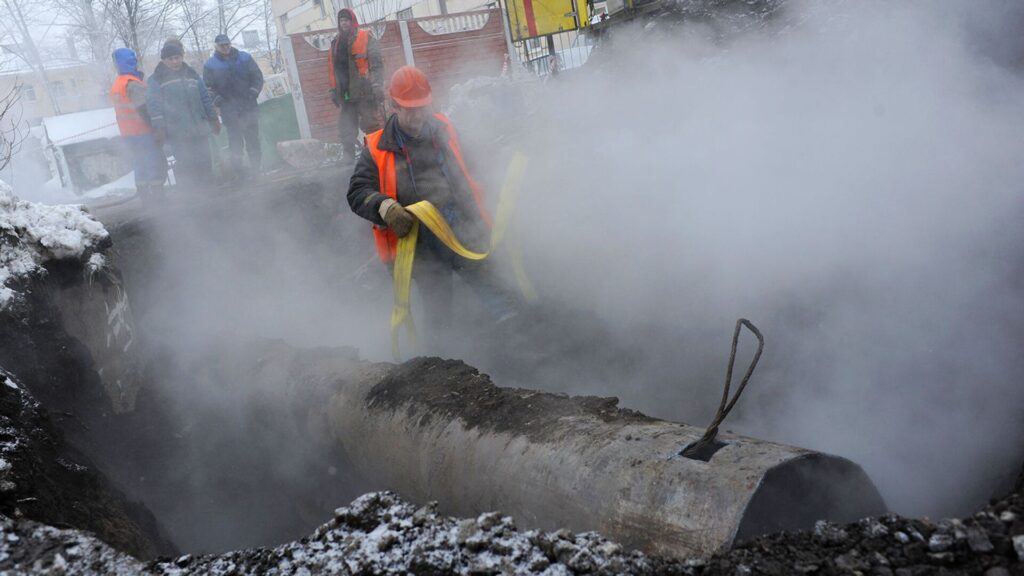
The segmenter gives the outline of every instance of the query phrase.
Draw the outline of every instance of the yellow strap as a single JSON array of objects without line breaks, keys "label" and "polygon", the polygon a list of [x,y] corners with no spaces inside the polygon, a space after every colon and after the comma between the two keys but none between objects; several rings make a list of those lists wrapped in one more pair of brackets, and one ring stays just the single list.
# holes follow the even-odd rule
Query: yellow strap
[{"label": "yellow strap", "polygon": [[[492,231],[491,252],[504,238],[510,222],[512,212],[517,200],[517,195],[529,161],[523,154],[516,152],[510,161],[505,180],[500,194],[496,220]],[[521,293],[526,301],[531,302],[536,300],[536,293],[524,269],[518,244],[513,237],[513,244],[507,247],[511,265]]]},{"label": "yellow strap", "polygon": [[[411,278],[420,223],[426,225],[428,229],[450,249],[458,255],[469,260],[484,260],[504,236],[508,226],[508,221],[514,205],[517,191],[527,164],[527,158],[516,152],[510,163],[499,202],[497,216],[492,232],[491,250],[484,253],[474,252],[462,245],[440,212],[427,200],[403,207],[417,218],[408,234],[398,240],[397,251],[394,266],[394,304],[391,321],[392,352],[395,362],[401,362],[399,339],[401,329],[404,324],[412,348],[416,348],[416,333],[410,306]],[[512,249],[512,265],[523,296],[531,302],[536,296],[523,268],[518,250]]]}]

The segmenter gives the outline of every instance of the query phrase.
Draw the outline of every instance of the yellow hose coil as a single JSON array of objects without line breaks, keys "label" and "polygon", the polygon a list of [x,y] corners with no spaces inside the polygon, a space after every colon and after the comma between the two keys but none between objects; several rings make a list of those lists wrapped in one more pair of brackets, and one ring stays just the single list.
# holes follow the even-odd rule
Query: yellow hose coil
[{"label": "yellow hose coil", "polygon": [[[516,152],[510,162],[499,200],[497,215],[492,231],[490,251],[483,253],[474,252],[463,246],[438,210],[428,201],[421,201],[404,208],[417,218],[409,233],[398,241],[394,272],[394,303],[391,320],[392,353],[396,363],[401,361],[399,340],[401,328],[405,325],[408,338],[412,347],[416,349],[416,332],[410,306],[411,279],[419,228],[421,222],[450,249],[458,255],[469,260],[484,260],[504,237],[508,228],[510,215],[515,204],[516,195],[526,168],[527,158]],[[528,301],[535,300],[535,294],[523,267],[518,250],[512,248],[511,261],[521,292]]]}]

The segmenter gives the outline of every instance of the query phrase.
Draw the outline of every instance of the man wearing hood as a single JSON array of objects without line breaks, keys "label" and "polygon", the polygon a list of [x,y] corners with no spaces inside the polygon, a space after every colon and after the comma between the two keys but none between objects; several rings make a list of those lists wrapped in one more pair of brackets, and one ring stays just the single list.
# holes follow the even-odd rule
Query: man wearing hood
[{"label": "man wearing hood", "polygon": [[360,128],[366,135],[382,128],[383,124],[383,64],[377,42],[368,31],[359,29],[357,17],[352,9],[344,8],[337,13],[338,33],[332,42],[328,57],[330,96],[335,106],[339,108],[339,138],[346,160],[355,162],[358,146],[358,135]]},{"label": "man wearing hood", "polygon": [[161,50],[161,61],[156,67],[148,84],[147,102],[151,120],[158,142],[166,141],[170,143],[175,159],[174,173],[178,183],[194,188],[209,186],[213,180],[213,174],[209,138],[210,132],[219,133],[220,123],[211,98],[204,83],[197,72],[184,62],[184,50],[181,41],[173,38],[166,41]]},{"label": "man wearing hood", "polygon": [[143,202],[148,203],[163,193],[163,185],[166,178],[166,159],[154,136],[146,101],[146,86],[143,73],[139,71],[136,54],[130,48],[118,48],[112,56],[119,75],[112,86],[109,96],[114,106],[117,122],[122,138],[132,155],[136,190]]},{"label": "man wearing hood", "polygon": [[203,79],[213,98],[213,104],[218,110],[228,133],[229,144],[235,177],[245,177],[242,159],[243,149],[248,153],[250,169],[253,173],[259,173],[261,157],[257,98],[263,87],[264,79],[261,70],[250,54],[232,47],[230,38],[223,33],[215,37],[215,52],[204,65]]}]

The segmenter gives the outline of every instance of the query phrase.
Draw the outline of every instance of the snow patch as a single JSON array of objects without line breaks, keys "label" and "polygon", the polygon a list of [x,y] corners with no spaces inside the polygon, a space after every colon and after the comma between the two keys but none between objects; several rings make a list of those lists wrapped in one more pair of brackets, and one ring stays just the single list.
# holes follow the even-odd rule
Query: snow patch
[{"label": "snow patch", "polygon": [[8,184],[0,180],[0,310],[4,309],[20,297],[20,285],[33,275],[43,273],[42,265],[50,260],[80,259],[90,253],[89,264],[102,266],[104,259],[96,253],[110,238],[104,226],[90,215],[80,205],[57,205],[53,206],[19,200]]}]

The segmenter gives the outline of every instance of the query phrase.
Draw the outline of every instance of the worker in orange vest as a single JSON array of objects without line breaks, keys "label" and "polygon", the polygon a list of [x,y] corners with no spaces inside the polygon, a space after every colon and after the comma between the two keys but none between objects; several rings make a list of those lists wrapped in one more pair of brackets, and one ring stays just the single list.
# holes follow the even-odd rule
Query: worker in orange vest
[{"label": "worker in orange vest", "polygon": [[119,48],[111,55],[119,73],[112,87],[109,95],[114,107],[117,123],[123,140],[132,155],[135,183],[137,192],[142,201],[147,203],[162,195],[167,173],[167,162],[161,146],[156,140],[146,105],[147,91],[143,73],[139,71],[136,54],[130,48]]},{"label": "worker in orange vest", "polygon": [[360,129],[367,134],[381,128],[383,124],[383,64],[377,42],[368,31],[359,29],[355,12],[348,7],[337,12],[338,34],[332,42],[328,56],[329,94],[334,105],[339,108],[338,131],[343,154],[346,161],[354,163],[359,142],[358,135]]},{"label": "worker in orange vest", "polygon": [[[370,133],[352,174],[346,199],[354,213],[372,222],[378,257],[390,266],[395,260],[398,239],[410,233],[415,217],[403,207],[427,199],[438,209],[461,242],[470,250],[485,252],[489,249],[491,221],[480,184],[470,174],[453,125],[443,114],[433,112],[431,87],[425,75],[413,66],[403,66],[392,75],[389,91],[393,113],[381,130]],[[433,328],[443,330],[451,326],[453,273],[458,273],[479,296],[485,308],[499,324],[517,315],[518,304],[510,292],[500,285],[487,261],[470,261],[455,254],[425,227],[421,225],[417,239],[413,278],[424,300],[427,319]]]}]

